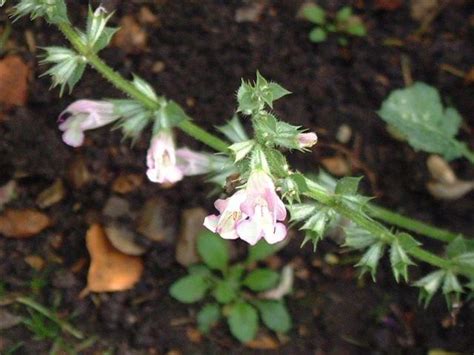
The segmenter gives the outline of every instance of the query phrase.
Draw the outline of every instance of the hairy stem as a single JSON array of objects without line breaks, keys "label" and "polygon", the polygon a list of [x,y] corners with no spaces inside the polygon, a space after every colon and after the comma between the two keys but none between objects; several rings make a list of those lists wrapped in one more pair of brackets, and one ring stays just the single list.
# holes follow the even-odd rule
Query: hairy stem
[{"label": "hairy stem", "polygon": [[[68,23],[61,23],[57,26],[76,51],[85,57],[90,65],[117,88],[138,101],[151,110],[159,109],[159,103],[141,92],[134,85],[112,69],[95,54],[86,47],[74,28]],[[379,223],[360,212],[349,208],[343,204],[338,203],[331,194],[322,189],[318,190],[312,189],[307,196],[321,203],[332,207],[340,214],[350,219],[363,228],[378,236],[387,243],[394,240],[396,236]],[[438,229],[382,209],[371,206],[370,213],[378,218],[417,232],[439,240],[449,241],[453,234]],[[181,130],[197,140],[220,152],[228,152],[228,143],[209,133],[188,120],[184,120],[178,126]],[[448,260],[419,248],[413,248],[409,253],[414,257],[437,267],[445,269],[453,269],[454,265]],[[474,270],[458,270],[459,272],[469,276],[474,276]]]}]

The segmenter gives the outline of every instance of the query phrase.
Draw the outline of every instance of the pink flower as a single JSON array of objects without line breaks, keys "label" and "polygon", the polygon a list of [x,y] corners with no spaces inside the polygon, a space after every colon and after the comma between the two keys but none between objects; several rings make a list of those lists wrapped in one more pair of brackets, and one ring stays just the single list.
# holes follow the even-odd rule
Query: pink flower
[{"label": "pink flower", "polygon": [[302,148],[309,148],[313,146],[317,143],[318,139],[316,133],[312,132],[308,132],[310,133],[302,133],[297,136],[298,143],[301,149]]},{"label": "pink flower", "polygon": [[208,173],[211,169],[211,161],[209,155],[191,150],[187,147],[176,149],[177,166],[185,176],[189,176],[203,174]]},{"label": "pink flower", "polygon": [[150,181],[160,183],[166,183],[171,184],[183,179],[183,174],[176,164],[176,158],[175,147],[172,132],[167,130],[162,130],[153,137],[147,155],[147,167],[148,165],[147,175]]},{"label": "pink flower", "polygon": [[[113,104],[104,101],[82,100],[78,100],[67,107],[59,116],[59,129],[64,132],[62,137],[64,142],[69,145],[75,147],[82,145],[84,138],[84,131],[101,127],[110,123],[119,118],[119,116],[114,113],[114,108]],[[71,115],[67,118],[63,117],[68,114]]]},{"label": "pink flower", "polygon": [[262,237],[270,244],[276,243],[284,239],[287,233],[286,226],[280,222],[285,220],[286,216],[286,210],[283,203],[276,193],[274,184],[270,176],[261,170],[255,170],[251,174],[244,190],[240,190],[226,200],[217,200],[215,206],[221,215],[211,215],[205,218],[204,224],[208,229],[219,234],[225,239],[234,239],[239,238],[254,246]]}]

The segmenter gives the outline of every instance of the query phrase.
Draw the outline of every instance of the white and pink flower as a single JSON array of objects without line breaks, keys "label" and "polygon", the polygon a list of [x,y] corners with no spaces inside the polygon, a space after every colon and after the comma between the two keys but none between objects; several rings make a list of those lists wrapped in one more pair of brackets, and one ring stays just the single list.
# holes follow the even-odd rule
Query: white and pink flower
[{"label": "white and pink flower", "polygon": [[[73,147],[77,147],[83,144],[84,138],[84,131],[98,128],[106,125],[118,119],[120,117],[114,113],[114,108],[113,104],[104,101],[82,100],[78,100],[67,107],[59,116],[59,129],[64,132],[62,138],[65,143]],[[68,114],[70,117],[65,118]]]},{"label": "white and pink flower", "polygon": [[219,234],[225,239],[235,239],[239,238],[254,246],[262,237],[270,244],[276,243],[284,239],[287,233],[286,226],[281,222],[285,220],[286,216],[286,210],[284,205],[275,190],[275,186],[270,176],[262,170],[255,170],[251,174],[244,189],[240,190],[230,197],[224,200],[217,200],[215,204],[216,209],[220,212],[220,215],[211,215],[206,217],[204,224],[208,229]]},{"label": "white and pink flower", "polygon": [[151,182],[172,184],[183,179],[183,173],[177,165],[175,146],[172,132],[168,130],[162,130],[152,138],[150,146],[147,153],[147,176]]},{"label": "white and pink flower", "polygon": [[300,149],[309,148],[310,148],[316,144],[318,140],[317,134],[313,132],[309,132],[307,133],[302,133],[297,136],[297,138]]},{"label": "white and pink flower", "polygon": [[176,150],[177,166],[185,176],[191,176],[196,175],[205,174],[211,171],[211,159],[209,154],[197,152],[185,147]]}]

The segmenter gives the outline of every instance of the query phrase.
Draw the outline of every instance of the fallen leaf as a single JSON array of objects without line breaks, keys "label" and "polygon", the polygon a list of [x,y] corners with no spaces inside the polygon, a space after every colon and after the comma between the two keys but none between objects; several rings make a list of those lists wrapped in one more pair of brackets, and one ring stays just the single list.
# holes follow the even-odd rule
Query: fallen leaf
[{"label": "fallen leaf", "polygon": [[121,20],[119,25],[120,29],[116,34],[113,39],[112,44],[122,49],[125,53],[130,54],[138,54],[142,52],[146,47],[148,38],[147,34],[137,22],[133,16],[125,15]]},{"label": "fallen leaf", "polygon": [[201,260],[197,252],[197,237],[203,229],[203,221],[207,214],[207,213],[204,209],[197,207],[199,208],[194,208],[183,211],[181,219],[181,229],[178,238],[175,256],[178,263],[186,267],[196,263]]},{"label": "fallen leaf", "polygon": [[131,192],[135,190],[142,184],[143,180],[143,174],[123,174],[116,178],[112,185],[112,191],[122,194],[126,194]]},{"label": "fallen leaf", "polygon": [[247,348],[262,350],[273,350],[278,349],[280,345],[278,341],[274,338],[268,335],[263,334],[259,334],[255,339],[250,341],[245,344]]},{"label": "fallen leaf", "polygon": [[14,106],[23,106],[27,102],[29,69],[21,57],[14,55],[9,55],[0,61],[0,103],[6,110]]},{"label": "fallen leaf", "polygon": [[53,184],[41,192],[36,199],[36,203],[40,208],[44,209],[49,207],[59,202],[65,197],[66,191],[63,183],[61,179],[57,179]]},{"label": "fallen leaf", "polygon": [[86,245],[91,258],[91,262],[88,273],[86,289],[81,292],[81,296],[85,296],[90,292],[111,292],[127,290],[133,287],[140,279],[144,269],[143,261],[140,257],[123,254],[112,246],[107,237],[102,227],[97,224],[92,224],[86,234]]},{"label": "fallen leaf", "polygon": [[0,216],[0,234],[1,234],[8,238],[16,238],[20,239],[35,236],[46,228],[51,225],[51,221],[48,216],[38,211],[30,209],[6,209]]}]

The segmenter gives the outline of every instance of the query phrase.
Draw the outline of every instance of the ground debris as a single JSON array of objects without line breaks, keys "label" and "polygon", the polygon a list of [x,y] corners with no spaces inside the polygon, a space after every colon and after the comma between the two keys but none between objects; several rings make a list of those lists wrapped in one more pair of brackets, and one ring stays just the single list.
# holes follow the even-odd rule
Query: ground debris
[{"label": "ground debris", "polygon": [[36,199],[36,203],[40,208],[44,209],[50,207],[55,204],[61,201],[65,197],[66,191],[63,183],[61,179],[57,179],[53,184],[41,192]]},{"label": "ground debris", "polygon": [[20,239],[33,237],[51,225],[52,223],[51,219],[44,213],[31,209],[6,209],[0,216],[0,234],[8,238],[15,238]]},{"label": "ground debris", "polygon": [[199,208],[188,209],[183,211],[181,219],[181,229],[178,238],[175,255],[177,262],[186,267],[193,264],[197,263],[200,259],[196,249],[197,237],[204,227],[203,226],[203,221],[207,214],[207,213],[204,209],[197,207]]},{"label": "ground debris", "polygon": [[27,100],[28,86],[29,68],[22,58],[16,55],[9,55],[0,60],[0,108],[9,109],[15,106],[24,106]]}]

